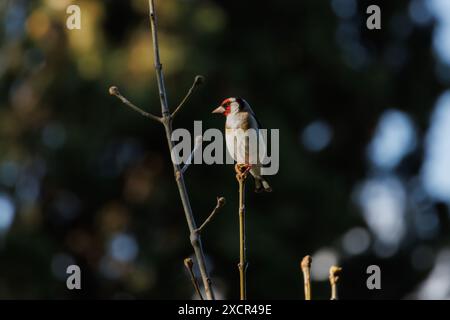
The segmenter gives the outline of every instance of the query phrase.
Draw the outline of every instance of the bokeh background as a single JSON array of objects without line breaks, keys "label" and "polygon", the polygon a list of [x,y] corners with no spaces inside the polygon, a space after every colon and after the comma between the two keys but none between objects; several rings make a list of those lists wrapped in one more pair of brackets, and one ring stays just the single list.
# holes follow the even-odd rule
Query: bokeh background
[{"label": "bokeh background", "polygon": [[[224,97],[241,95],[250,103],[265,127],[280,129],[280,172],[269,179],[275,191],[271,194],[248,194],[248,296],[252,299],[304,299],[299,262],[304,255],[312,254],[313,299],[329,299],[328,268],[338,262],[344,269],[340,289],[341,299],[450,299],[450,246],[449,239],[450,159],[450,0],[374,1],[340,0],[267,1],[157,0],[161,53],[171,108],[184,96],[196,73],[204,75],[207,80],[175,121],[175,127],[193,128],[193,120],[203,120],[203,128],[223,128],[223,119],[209,113]],[[182,260],[192,254],[187,228],[172,170],[162,127],[136,114],[107,93],[113,83],[134,103],[154,113],[160,112],[154,71],[147,1],[2,0],[0,10],[0,298],[40,298],[51,299],[104,298],[185,299],[195,297]],[[227,198],[227,204],[205,231],[203,241],[217,295],[222,298],[238,298],[238,237],[237,188],[232,165],[196,165],[189,168],[186,179],[196,220],[201,223],[211,211],[219,194]],[[82,269],[82,290],[66,290],[66,266],[76,263]],[[366,7],[377,3],[381,8],[382,30],[366,29]],[[366,289],[366,268],[373,263],[381,267],[382,290]],[[66,7],[77,3],[81,9],[82,30],[66,29]]]}]

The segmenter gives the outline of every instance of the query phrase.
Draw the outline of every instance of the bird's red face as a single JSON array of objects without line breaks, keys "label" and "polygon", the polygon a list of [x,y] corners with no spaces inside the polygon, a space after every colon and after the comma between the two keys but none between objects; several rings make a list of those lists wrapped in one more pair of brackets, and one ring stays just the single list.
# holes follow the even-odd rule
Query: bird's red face
[{"label": "bird's red face", "polygon": [[236,100],[233,98],[228,98],[224,100],[219,107],[213,110],[212,113],[217,113],[225,115],[223,116],[227,116],[230,114],[231,110],[231,103],[232,103]]},{"label": "bird's red face", "polygon": [[230,99],[225,99],[222,103],[221,105],[224,107],[225,111],[223,113],[224,116],[228,116],[226,115],[230,114],[231,110],[231,103]]}]

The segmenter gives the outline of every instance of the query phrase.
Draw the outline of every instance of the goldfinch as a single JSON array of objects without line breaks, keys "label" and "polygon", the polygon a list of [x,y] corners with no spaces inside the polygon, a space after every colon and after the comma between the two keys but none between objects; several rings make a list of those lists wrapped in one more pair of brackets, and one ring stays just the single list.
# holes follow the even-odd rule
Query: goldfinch
[{"label": "goldfinch", "polygon": [[259,133],[261,126],[249,104],[244,99],[236,97],[232,97],[224,100],[221,105],[212,111],[212,113],[221,114],[226,117],[225,128],[225,137],[227,149],[234,160],[239,164],[245,165],[250,173],[254,178],[255,182],[255,192],[263,192],[261,191],[271,192],[272,189],[266,179],[261,174],[261,163],[265,155],[266,145]]}]

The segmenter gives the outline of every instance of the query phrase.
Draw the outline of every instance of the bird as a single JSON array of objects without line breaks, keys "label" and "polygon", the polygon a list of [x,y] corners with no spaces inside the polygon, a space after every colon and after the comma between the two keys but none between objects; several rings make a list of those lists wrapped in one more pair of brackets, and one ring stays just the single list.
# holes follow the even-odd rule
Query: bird
[{"label": "bird", "polygon": [[[222,101],[219,107],[215,108],[212,113],[217,114],[221,114],[226,117],[225,126],[225,137],[227,149],[231,156],[237,163],[245,166],[247,171],[253,176],[255,183],[255,192],[259,193],[263,191],[270,192],[273,190],[267,181],[261,174],[262,160],[258,155],[264,156],[266,147],[265,142],[259,134],[259,130],[262,126],[247,101],[239,97],[231,97]],[[256,141],[255,145],[249,144],[252,140],[249,138],[252,134],[251,129],[255,133]]]}]

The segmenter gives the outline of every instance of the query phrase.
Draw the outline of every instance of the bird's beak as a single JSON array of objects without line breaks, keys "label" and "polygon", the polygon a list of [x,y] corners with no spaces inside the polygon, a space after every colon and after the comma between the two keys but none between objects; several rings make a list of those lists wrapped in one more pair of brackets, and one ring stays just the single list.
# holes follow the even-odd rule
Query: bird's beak
[{"label": "bird's beak", "polygon": [[212,113],[216,113],[223,114],[225,112],[225,108],[222,106],[220,106],[218,107],[212,111]]}]

